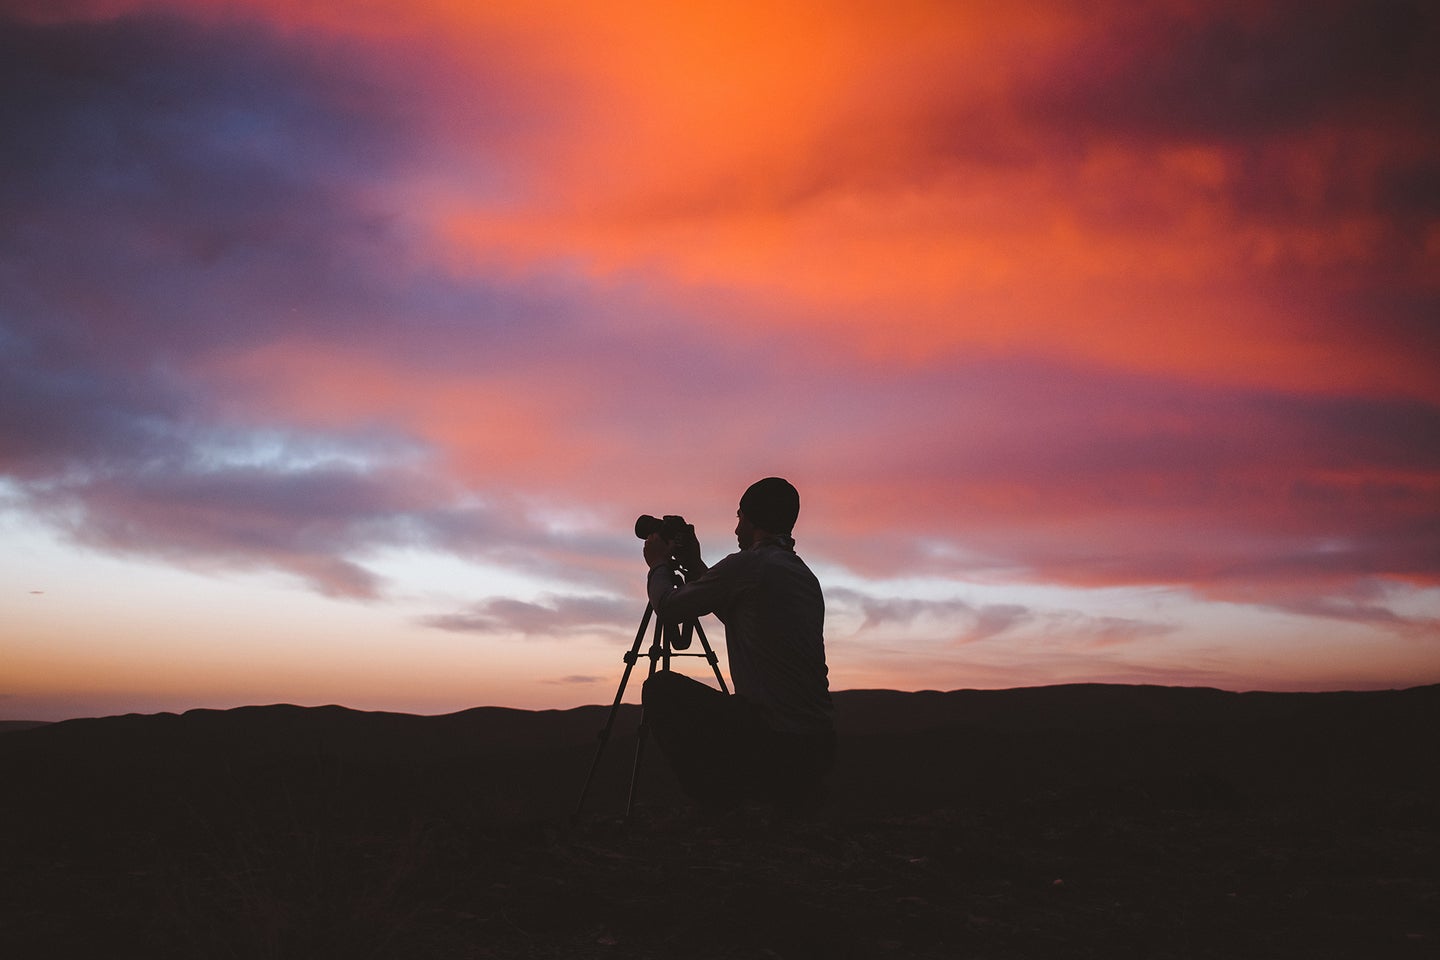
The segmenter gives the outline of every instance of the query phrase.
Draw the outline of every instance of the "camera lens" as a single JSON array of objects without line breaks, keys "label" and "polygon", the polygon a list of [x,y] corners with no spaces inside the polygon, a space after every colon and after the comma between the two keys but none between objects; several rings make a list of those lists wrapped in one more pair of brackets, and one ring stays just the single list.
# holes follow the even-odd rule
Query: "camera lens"
[{"label": "camera lens", "polygon": [[636,520],[634,529],[636,537],[643,540],[647,539],[653,534],[661,531],[664,525],[662,521],[651,515],[642,515]]}]

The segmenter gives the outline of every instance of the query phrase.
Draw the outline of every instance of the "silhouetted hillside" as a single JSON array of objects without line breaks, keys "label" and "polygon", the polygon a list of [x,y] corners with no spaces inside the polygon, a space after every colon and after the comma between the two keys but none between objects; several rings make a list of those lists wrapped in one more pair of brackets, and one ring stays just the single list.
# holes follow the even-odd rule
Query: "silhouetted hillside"
[{"label": "silhouetted hillside", "polygon": [[[921,692],[857,691],[841,694],[839,724],[846,743],[845,778],[874,779],[897,786],[888,798],[882,793],[872,798],[881,803],[999,800],[1079,794],[1096,803],[1232,804],[1283,798],[1330,802],[1376,792],[1437,789],[1437,766],[1421,759],[1440,749],[1440,685],[1398,691],[1301,694],[1231,693],[1212,689],[1106,685],[1071,685],[998,691]],[[918,765],[915,759],[929,756],[943,762]]]},{"label": "silhouetted hillside", "polygon": [[[850,691],[835,694],[842,745],[833,808],[846,816],[901,812],[960,802],[1035,799],[1058,793],[1124,802],[1237,803],[1309,793],[1346,796],[1386,790],[1434,790],[1440,749],[1440,686],[1386,692],[1305,694],[1231,693],[1210,689],[1103,685],[1071,685],[1013,690],[936,692]],[[558,712],[484,708],[431,717],[326,707],[272,706],[65,721],[0,738],[0,764],[32,790],[64,795],[85,785],[112,784],[133,802],[176,794],[205,782],[244,795],[293,777],[316,788],[340,784],[373,792],[373,801],[475,803],[487,818],[536,820],[567,814],[609,709],[599,705]],[[613,811],[631,762],[638,708],[624,706],[593,796],[596,812]],[[647,788],[673,803],[672,788],[657,755],[645,767]]]},{"label": "silhouetted hillside", "polygon": [[0,734],[30,729],[47,725],[45,721],[13,721],[0,721]]},{"label": "silhouetted hillside", "polygon": [[643,767],[640,810],[628,833],[617,830],[631,768],[638,708],[624,707],[581,822],[568,823],[609,707],[535,712],[483,707],[437,718],[284,705],[66,721],[0,735],[0,956],[287,957],[927,957],[978,956],[1331,957],[1430,956],[1440,895],[1440,686],[1374,693],[1238,694],[1206,689],[1077,685],[1002,691],[921,692],[852,691],[836,694],[841,743],[830,808],[819,823],[772,826],[759,810],[713,821],[687,807],[653,748]]}]

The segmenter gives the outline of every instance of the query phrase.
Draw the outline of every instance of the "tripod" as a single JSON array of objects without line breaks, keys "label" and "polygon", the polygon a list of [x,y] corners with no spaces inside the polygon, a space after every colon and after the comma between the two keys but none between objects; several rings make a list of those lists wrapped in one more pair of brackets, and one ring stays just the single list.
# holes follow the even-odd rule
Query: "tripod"
[{"label": "tripod", "polygon": [[[697,619],[691,619],[678,626],[663,624],[651,604],[647,604],[632,646],[624,656],[625,667],[606,723],[598,736],[599,742],[572,818],[578,819],[610,736],[632,671],[640,655],[639,650],[653,615],[655,620],[651,645],[645,655],[650,661],[647,679],[658,671],[669,671],[671,657],[704,657],[711,665],[722,692],[729,693],[718,664],[718,659]],[[644,749],[649,731],[649,720],[642,703],[640,724],[637,737],[625,817],[628,822],[636,801],[638,780]],[[692,635],[698,637],[702,650],[698,652],[679,652],[689,648]]]}]

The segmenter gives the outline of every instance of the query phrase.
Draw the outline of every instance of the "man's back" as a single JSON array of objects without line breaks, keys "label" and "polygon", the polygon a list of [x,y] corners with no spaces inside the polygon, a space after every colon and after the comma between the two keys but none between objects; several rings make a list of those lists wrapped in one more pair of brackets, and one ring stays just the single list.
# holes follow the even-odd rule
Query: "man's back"
[{"label": "man's back", "polygon": [[758,704],[772,729],[796,733],[824,732],[834,728],[823,637],[824,599],[818,580],[784,538],[772,538],[724,558],[703,575],[665,598],[665,619],[713,613],[726,625],[726,642],[736,693]]},{"label": "man's back", "polygon": [[737,693],[758,703],[775,729],[790,732],[813,732],[832,728],[833,716],[823,642],[824,600],[818,581],[798,554],[772,540],[735,555],[747,568],[749,587],[738,592],[731,610],[721,618],[725,624],[730,667]]}]

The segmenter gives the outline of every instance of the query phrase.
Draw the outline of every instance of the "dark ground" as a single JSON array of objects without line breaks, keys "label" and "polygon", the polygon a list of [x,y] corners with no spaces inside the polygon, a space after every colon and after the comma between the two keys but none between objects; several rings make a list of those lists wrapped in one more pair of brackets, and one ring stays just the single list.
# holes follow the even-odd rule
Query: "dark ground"
[{"label": "dark ground", "polygon": [[831,808],[814,823],[774,824],[759,810],[707,819],[680,802],[656,752],[642,766],[642,805],[627,831],[620,827],[637,713],[626,707],[578,825],[569,823],[607,708],[535,713],[485,708],[439,718],[282,706],[84,720],[0,733],[0,958],[95,957],[1018,958],[1353,958],[1440,957],[1440,686],[1375,694],[1234,694],[1190,688],[1074,686],[990,692],[837,694],[842,750]]}]

